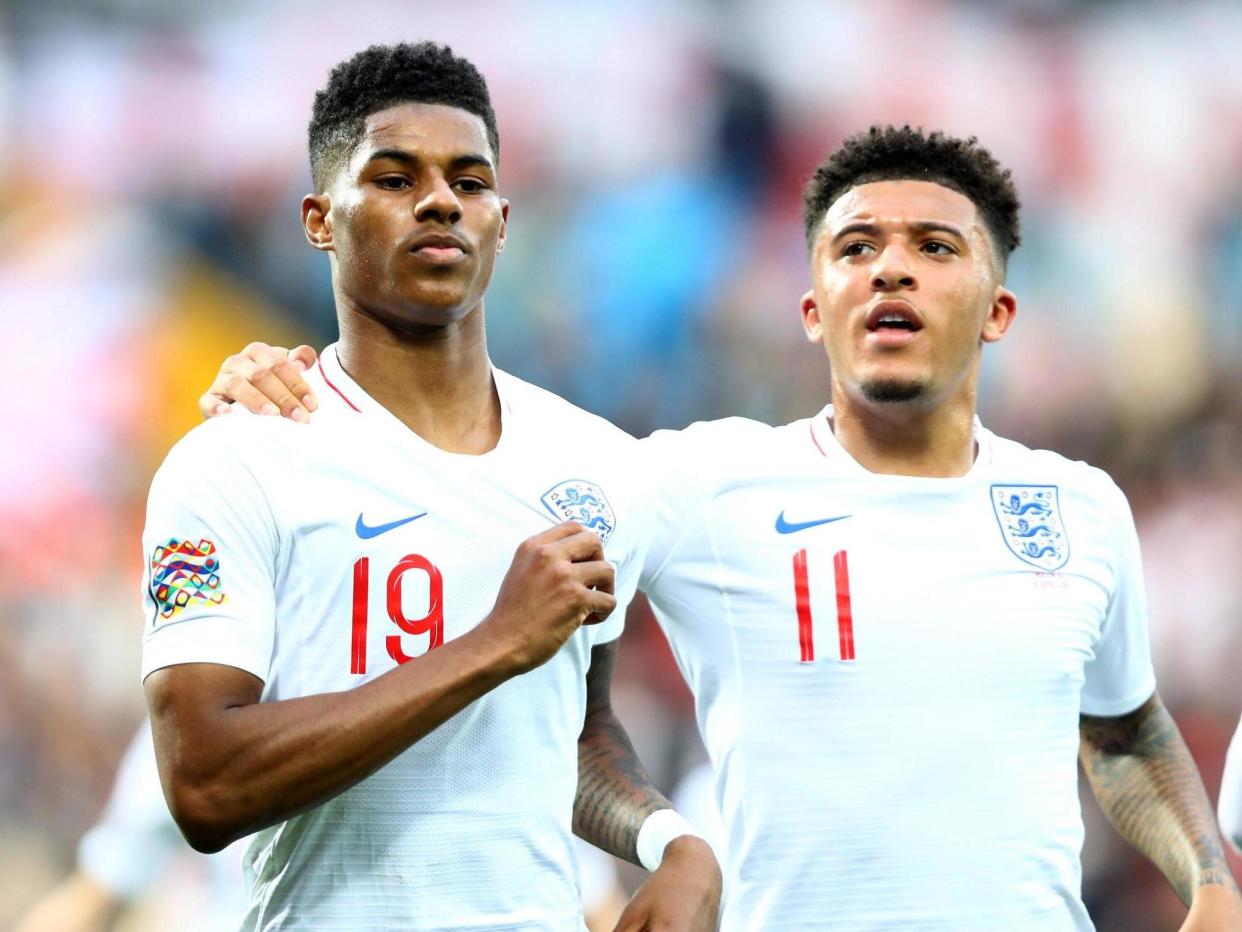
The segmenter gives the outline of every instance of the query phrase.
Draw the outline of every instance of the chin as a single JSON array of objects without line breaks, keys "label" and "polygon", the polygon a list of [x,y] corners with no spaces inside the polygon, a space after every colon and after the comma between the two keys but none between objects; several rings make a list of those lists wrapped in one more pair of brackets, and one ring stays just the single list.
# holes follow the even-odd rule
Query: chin
[{"label": "chin", "polygon": [[404,316],[415,322],[426,325],[447,325],[463,318],[480,303],[481,297],[468,295],[457,289],[449,290],[424,291],[416,294],[406,295],[401,302],[405,310]]},{"label": "chin", "polygon": [[871,402],[884,404],[905,403],[919,400],[925,397],[927,392],[927,385],[920,381],[908,379],[889,379],[865,380],[859,387],[864,398]]}]

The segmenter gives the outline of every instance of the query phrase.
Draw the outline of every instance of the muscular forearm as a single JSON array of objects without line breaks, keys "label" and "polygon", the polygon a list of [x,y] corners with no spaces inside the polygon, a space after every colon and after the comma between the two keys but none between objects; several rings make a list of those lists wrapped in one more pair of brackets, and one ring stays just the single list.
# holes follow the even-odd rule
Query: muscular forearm
[{"label": "muscular forearm", "polygon": [[656,790],[638,759],[623,727],[610,711],[589,717],[579,741],[579,776],[573,816],[574,832],[592,844],[622,859],[638,865],[637,848],[638,833],[645,818],[657,810],[672,807],[668,800]]},{"label": "muscular forearm", "polygon": [[1195,765],[1171,716],[1156,695],[1136,711],[1120,718],[1081,716],[1080,761],[1102,810],[1121,834],[1160,869],[1184,902],[1190,903],[1202,885],[1234,886],[1211,807]]},{"label": "muscular forearm", "polygon": [[[258,703],[259,681],[240,671],[203,664],[168,668],[148,676],[147,689],[162,776],[173,813],[190,843],[202,850],[217,850],[235,839],[308,810],[337,795],[367,777],[480,696],[518,672],[500,645],[476,631],[451,641],[355,689],[274,702]],[[248,702],[236,699],[236,690],[221,689],[220,671],[250,680],[254,691]]]},{"label": "muscular forearm", "polygon": [[655,788],[638,758],[624,728],[614,714],[608,701],[609,685],[615,660],[614,642],[594,647],[588,679],[588,707],[583,730],[579,739],[579,775],[573,814],[573,831],[588,842],[622,859],[638,865],[637,836],[644,819],[653,812],[672,806]]}]

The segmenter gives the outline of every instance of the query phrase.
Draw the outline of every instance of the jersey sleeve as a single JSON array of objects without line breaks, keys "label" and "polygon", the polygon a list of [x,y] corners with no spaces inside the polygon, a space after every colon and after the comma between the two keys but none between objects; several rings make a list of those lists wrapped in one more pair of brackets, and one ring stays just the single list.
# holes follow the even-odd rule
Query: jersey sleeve
[{"label": "jersey sleeve", "polygon": [[1241,720],[1227,752],[1218,807],[1220,824],[1225,837],[1229,841],[1242,852],[1242,722]]},{"label": "jersey sleeve", "polygon": [[650,596],[656,591],[666,568],[674,558],[694,520],[711,496],[714,488],[711,477],[705,473],[704,467],[715,460],[708,442],[713,439],[711,427],[728,422],[699,422],[680,431],[660,430],[640,442],[649,465],[652,489],[648,505],[649,539],[638,587]]},{"label": "jersey sleeve", "polygon": [[170,814],[160,786],[149,723],[144,721],[125,752],[101,820],[85,834],[78,846],[78,867],[119,899],[128,900],[138,896],[150,885],[171,855],[185,848],[185,844]]},{"label": "jersey sleeve", "polygon": [[154,478],[150,491],[143,542],[145,561],[143,601],[146,615],[143,642],[142,676],[171,665],[199,662],[216,663],[244,669],[267,682],[275,632],[275,571],[279,540],[268,499],[239,447],[238,431],[218,428],[210,422],[197,428],[172,450]]},{"label": "jersey sleeve", "polygon": [[605,557],[611,561],[616,572],[615,582],[616,608],[605,621],[592,627],[591,638],[592,647],[615,640],[623,633],[627,610],[637,590],[651,536],[653,476],[644,444],[626,435],[617,458],[620,468],[617,473],[627,486],[625,511],[617,516],[616,531],[605,545]]},{"label": "jersey sleeve", "polygon": [[1114,584],[1094,656],[1086,666],[1080,708],[1084,714],[1100,716],[1118,716],[1133,711],[1154,693],[1156,684],[1151,658],[1148,631],[1149,615],[1137,533],[1129,506],[1120,490],[1108,479],[1104,534],[1111,534],[1115,542]]}]

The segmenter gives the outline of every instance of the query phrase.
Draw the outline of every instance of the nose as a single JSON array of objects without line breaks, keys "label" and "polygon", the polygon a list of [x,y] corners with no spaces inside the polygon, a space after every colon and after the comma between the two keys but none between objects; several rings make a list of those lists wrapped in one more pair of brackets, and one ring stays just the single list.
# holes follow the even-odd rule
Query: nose
[{"label": "nose", "polygon": [[902,244],[891,243],[877,254],[871,272],[871,287],[876,291],[883,292],[917,288],[917,280],[907,251]]},{"label": "nose", "polygon": [[427,187],[415,205],[415,214],[418,221],[423,222],[434,220],[450,225],[458,222],[462,216],[462,207],[451,186],[442,176],[437,175],[429,180]]}]

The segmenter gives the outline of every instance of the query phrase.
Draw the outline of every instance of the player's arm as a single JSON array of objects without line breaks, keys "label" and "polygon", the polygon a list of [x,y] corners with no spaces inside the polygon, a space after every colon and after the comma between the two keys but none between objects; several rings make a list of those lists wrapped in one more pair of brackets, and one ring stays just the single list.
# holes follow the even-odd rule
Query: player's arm
[{"label": "player's arm", "polygon": [[1156,694],[1131,713],[1113,717],[1082,715],[1080,721],[1080,761],[1101,809],[1122,835],[1158,867],[1184,902],[1192,907],[1186,928],[1240,928],[1242,923],[1242,902],[1227,862],[1214,815],[1195,764],[1174,721]]},{"label": "player's arm", "polygon": [[1242,852],[1242,720],[1240,723],[1227,752],[1218,807],[1219,820],[1225,838]]},{"label": "player's arm", "polygon": [[314,394],[301,375],[316,363],[317,355],[313,348],[304,344],[291,350],[258,342],[247,345],[240,353],[225,358],[213,383],[199,399],[200,412],[207,418],[227,413],[229,404],[235,402],[256,414],[277,415],[304,422],[319,405]]},{"label": "player's arm", "polygon": [[654,928],[715,930],[721,890],[721,871],[709,845],[695,834],[678,834],[666,841],[658,835],[660,821],[650,823],[642,840],[644,849],[659,847],[663,851],[640,851],[640,838],[647,818],[662,810],[673,811],[670,803],[652,784],[611,704],[610,690],[616,655],[616,640],[594,646],[587,678],[587,707],[583,730],[579,739],[579,778],[573,816],[574,833],[598,847],[632,863],[647,867],[658,860],[658,867],[636,893],[617,925],[618,930]]},{"label": "player's arm", "polygon": [[189,842],[200,851],[214,851],[243,836],[311,809],[359,782],[476,699],[507,680],[546,662],[584,621],[604,618],[614,607],[612,567],[605,561],[598,536],[567,522],[526,540],[518,549],[491,613],[475,629],[352,690],[260,703],[263,682],[251,672],[217,663],[182,663],[157,670],[144,680],[162,783],[171,811]]}]

